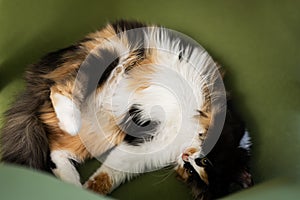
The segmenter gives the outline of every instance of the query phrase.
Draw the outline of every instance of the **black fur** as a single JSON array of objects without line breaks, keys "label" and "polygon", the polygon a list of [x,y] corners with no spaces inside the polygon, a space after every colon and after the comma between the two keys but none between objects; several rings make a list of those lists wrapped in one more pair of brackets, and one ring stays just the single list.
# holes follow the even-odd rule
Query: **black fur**
[{"label": "black fur", "polygon": [[136,21],[123,20],[120,20],[116,21],[116,22],[112,24],[112,26],[117,34],[121,32],[125,32],[124,31],[133,29],[138,28],[146,27],[146,25],[140,22]]},{"label": "black fur", "polygon": [[97,51],[97,55],[93,54],[91,54],[88,56],[83,64],[79,66],[80,68],[74,76],[80,84],[80,88],[76,88],[73,90],[77,91],[80,91],[82,94],[84,98],[79,101],[80,102],[90,95],[95,89],[103,84],[108,78],[111,73],[119,63],[119,56],[117,52],[113,50],[109,50],[100,48],[93,51]]},{"label": "black fur", "polygon": [[80,49],[79,45],[71,45],[71,46],[55,51],[48,54],[42,58],[40,62],[36,65],[34,66],[38,66],[39,69],[41,69],[45,70],[46,73],[50,72],[61,66],[64,62],[63,54],[64,55],[70,52],[75,53],[80,50]]},{"label": "black fur", "polygon": [[[205,166],[205,170],[208,177],[209,185],[203,185],[204,182],[195,175],[191,176],[188,180],[189,185],[193,188],[194,194],[195,199],[214,199],[222,197],[230,193],[231,191],[231,186],[234,184],[241,184],[241,175],[248,170],[250,156],[248,151],[244,149],[239,147],[239,143],[245,132],[245,125],[236,111],[235,111],[231,101],[228,101],[226,118],[222,132],[219,139],[214,147],[206,156],[212,165]],[[185,165],[188,170],[192,165]]]},{"label": "black fur", "polygon": [[102,85],[107,79],[111,73],[113,69],[117,66],[119,62],[119,58],[117,58],[106,68],[105,69],[105,70],[100,78],[98,82],[98,86]]},{"label": "black fur", "polygon": [[139,109],[139,105],[132,105],[132,106],[120,126],[123,130],[127,133],[124,140],[129,144],[134,145],[139,145],[145,142],[145,141],[149,141],[153,138],[153,134],[159,124],[159,122],[155,121],[150,120],[152,119],[142,120],[142,111],[140,107]]}]

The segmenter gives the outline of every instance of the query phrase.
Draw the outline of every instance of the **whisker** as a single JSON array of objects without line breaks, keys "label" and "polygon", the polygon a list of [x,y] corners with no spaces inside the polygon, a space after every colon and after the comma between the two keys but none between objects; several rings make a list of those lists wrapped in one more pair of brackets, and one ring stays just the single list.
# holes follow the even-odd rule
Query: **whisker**
[{"label": "whisker", "polygon": [[167,172],[162,175],[156,177],[163,177],[159,182],[158,180],[155,184],[154,182],[153,185],[157,185],[163,182],[168,179],[171,175],[173,175],[175,171],[173,170],[168,170]]}]

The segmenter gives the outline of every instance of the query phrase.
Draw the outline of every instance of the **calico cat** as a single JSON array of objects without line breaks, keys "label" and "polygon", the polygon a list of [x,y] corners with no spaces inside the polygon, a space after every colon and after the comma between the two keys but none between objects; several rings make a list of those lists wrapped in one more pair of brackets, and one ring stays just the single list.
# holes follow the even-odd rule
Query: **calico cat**
[{"label": "calico cat", "polygon": [[[25,76],[26,88],[6,114],[5,122],[1,132],[1,147],[2,161],[27,166],[34,169],[51,172],[64,181],[81,186],[80,177],[73,162],[82,163],[89,158],[96,158],[103,162],[101,166],[83,186],[101,194],[108,194],[125,181],[147,171],[156,170],[172,164],[184,181],[193,186],[195,198],[214,198],[227,194],[228,186],[231,182],[237,181],[243,185],[248,187],[249,177],[243,178],[246,173],[249,147],[239,147],[240,141],[248,140],[244,128],[235,128],[240,124],[231,123],[227,116],[224,127],[230,130],[222,130],[227,109],[226,94],[218,68],[207,52],[193,41],[176,32],[156,26],[148,26],[138,22],[119,21],[113,24],[109,24],[104,28],[89,35],[84,39],[71,46],[49,54],[28,69]],[[232,161],[228,169],[228,160]],[[227,169],[233,173],[228,175]]]}]

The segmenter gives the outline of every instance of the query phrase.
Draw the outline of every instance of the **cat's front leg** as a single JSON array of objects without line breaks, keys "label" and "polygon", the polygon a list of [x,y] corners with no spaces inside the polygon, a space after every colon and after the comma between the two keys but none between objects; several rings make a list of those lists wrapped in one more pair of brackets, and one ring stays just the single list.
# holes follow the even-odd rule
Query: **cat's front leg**
[{"label": "cat's front leg", "polygon": [[125,142],[122,142],[118,147],[111,150],[105,159],[104,163],[102,165],[89,179],[84,185],[84,187],[98,193],[103,194],[109,194],[121,184],[124,182],[133,178],[141,173],[145,172],[146,161],[143,154],[137,154],[141,152],[140,146],[135,146],[129,145]]},{"label": "cat's front leg", "polygon": [[115,170],[103,164],[89,179],[84,185],[84,187],[97,193],[105,195],[110,193],[122,183],[126,181],[131,175],[128,173],[120,171]]},{"label": "cat's front leg", "polygon": [[65,150],[55,150],[51,152],[51,161],[53,162],[52,171],[55,175],[55,176],[68,183],[79,186],[81,187],[80,178],[79,174],[76,169],[72,162],[72,160],[75,160],[75,156],[69,151]]}]

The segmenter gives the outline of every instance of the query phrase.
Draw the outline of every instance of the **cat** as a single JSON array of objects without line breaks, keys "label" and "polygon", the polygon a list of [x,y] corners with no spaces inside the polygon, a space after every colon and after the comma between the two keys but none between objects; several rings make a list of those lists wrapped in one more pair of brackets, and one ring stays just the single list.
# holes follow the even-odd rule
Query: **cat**
[{"label": "cat", "polygon": [[[154,25],[149,26],[139,22],[121,20],[87,36],[76,44],[49,54],[28,69],[25,75],[26,88],[6,114],[0,137],[2,161],[26,166],[31,168],[50,172],[62,180],[94,191],[101,194],[109,194],[122,183],[133,178],[139,174],[173,165],[181,178],[193,188],[195,198],[214,198],[228,193],[213,190],[225,189],[232,182],[239,180],[242,185],[249,186],[249,176],[243,179],[242,175],[246,173],[248,154],[235,155],[223,153],[225,151],[234,152],[244,148],[238,146],[245,138],[241,136],[242,130],[225,132],[222,128],[228,108],[226,108],[226,92],[222,83],[220,69],[206,51],[195,42],[179,33]],[[73,162],[81,163],[90,158],[97,158],[104,164],[82,185]],[[226,165],[226,159],[231,160],[236,157],[234,165],[238,169],[231,175],[235,177],[231,179],[222,176],[225,171],[215,172],[219,167]],[[223,138],[231,134],[235,141],[227,143]],[[211,142],[207,142],[212,135],[218,135]],[[225,126],[231,126],[226,117]],[[200,165],[207,162],[212,166]]]}]

